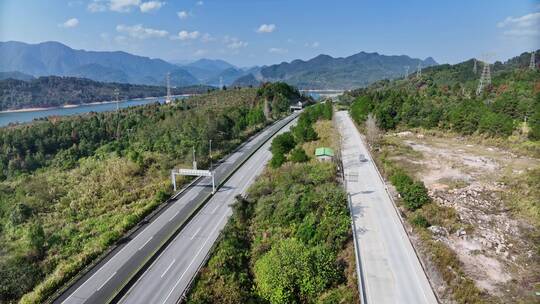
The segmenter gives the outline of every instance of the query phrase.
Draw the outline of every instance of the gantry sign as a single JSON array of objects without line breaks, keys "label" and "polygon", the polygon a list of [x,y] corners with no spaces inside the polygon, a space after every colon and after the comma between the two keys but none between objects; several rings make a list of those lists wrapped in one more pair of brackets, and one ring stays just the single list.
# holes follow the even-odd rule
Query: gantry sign
[{"label": "gantry sign", "polygon": [[188,169],[177,169],[171,171],[171,175],[173,186],[174,191],[176,192],[176,175],[191,176],[196,176],[211,177],[212,179],[212,194],[216,193],[215,192],[215,183],[213,171],[208,170]]}]

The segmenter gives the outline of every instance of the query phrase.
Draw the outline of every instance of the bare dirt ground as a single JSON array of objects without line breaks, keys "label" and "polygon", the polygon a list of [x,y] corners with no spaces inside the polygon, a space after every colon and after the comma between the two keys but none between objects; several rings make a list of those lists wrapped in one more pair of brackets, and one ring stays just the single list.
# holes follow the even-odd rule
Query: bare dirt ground
[{"label": "bare dirt ground", "polygon": [[[441,205],[454,208],[459,216],[460,228],[434,226],[429,227],[434,239],[443,242],[456,253],[462,263],[466,275],[472,279],[478,287],[503,303],[516,303],[540,300],[534,293],[539,287],[538,282],[540,270],[538,259],[538,246],[530,235],[538,235],[538,219],[521,216],[516,210],[512,195],[513,187],[508,181],[523,179],[534,170],[540,168],[540,160],[535,158],[520,156],[503,149],[476,144],[465,138],[439,137],[421,133],[403,132],[386,135],[385,139],[398,147],[388,156],[424,182],[434,202]],[[534,191],[524,193],[525,198],[539,205]]]}]

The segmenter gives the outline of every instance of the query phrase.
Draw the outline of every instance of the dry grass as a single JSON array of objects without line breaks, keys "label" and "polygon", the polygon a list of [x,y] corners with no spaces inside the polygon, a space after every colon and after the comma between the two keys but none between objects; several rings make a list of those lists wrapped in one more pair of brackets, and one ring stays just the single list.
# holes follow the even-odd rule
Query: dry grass
[{"label": "dry grass", "polygon": [[339,146],[337,132],[331,120],[319,120],[314,124],[314,128],[318,135],[318,139],[314,141],[304,143],[302,146],[306,153],[311,159],[315,159],[314,157],[315,153],[315,149],[319,147],[331,147],[336,153]]}]

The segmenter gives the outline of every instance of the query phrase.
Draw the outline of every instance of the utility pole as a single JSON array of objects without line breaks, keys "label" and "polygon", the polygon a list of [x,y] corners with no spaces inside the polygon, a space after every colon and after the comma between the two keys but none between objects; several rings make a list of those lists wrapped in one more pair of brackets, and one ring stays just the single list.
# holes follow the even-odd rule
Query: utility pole
[{"label": "utility pole", "polygon": [[209,150],[210,166],[210,170],[211,172],[213,168],[212,149],[212,141],[210,138],[209,143]]},{"label": "utility pole", "polygon": [[417,78],[421,78],[422,74],[421,69],[421,62],[418,63],[417,72]]},{"label": "utility pole", "polygon": [[529,68],[532,70],[535,70],[536,69],[535,56],[535,51],[532,51],[531,55]]},{"label": "utility pole", "polygon": [[195,156],[195,146],[193,146],[192,154],[193,164],[193,169],[196,170],[197,170],[197,164]]},{"label": "utility pole", "polygon": [[483,61],[483,70],[481,76],[479,85],[477,89],[476,94],[479,95],[481,94],[485,87],[491,84],[491,80],[490,65],[487,61],[488,55],[484,55],[485,61]]}]

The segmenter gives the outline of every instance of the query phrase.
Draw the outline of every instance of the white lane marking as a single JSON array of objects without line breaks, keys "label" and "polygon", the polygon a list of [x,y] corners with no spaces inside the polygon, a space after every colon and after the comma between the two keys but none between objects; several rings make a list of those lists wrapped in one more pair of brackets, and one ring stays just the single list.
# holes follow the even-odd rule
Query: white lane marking
[{"label": "white lane marking", "polygon": [[151,239],[152,241],[153,236],[151,236],[145,243],[140,246],[138,250],[140,250],[144,248],[149,242]]},{"label": "white lane marking", "polygon": [[220,206],[221,208],[221,205],[219,201],[218,200],[216,205],[218,205],[213,209],[212,213],[213,215]]},{"label": "white lane marking", "polygon": [[113,276],[117,273],[115,272],[109,276],[96,290],[97,291],[99,291]]},{"label": "white lane marking", "polygon": [[195,233],[194,233],[190,239],[191,240],[193,240],[198,233],[202,228],[202,227],[203,226],[199,227]]},{"label": "white lane marking", "polygon": [[175,259],[173,259],[173,260],[163,273],[162,272],[161,278],[165,277],[164,276],[172,266],[175,262]]},{"label": "white lane marking", "polygon": [[210,238],[215,232],[220,225],[223,220],[227,215],[227,213],[225,213],[221,218],[216,226],[206,239],[186,269],[170,291],[167,296],[163,302],[164,303],[166,303],[168,299],[176,288],[192,265],[195,261],[198,256],[203,249]]},{"label": "white lane marking", "polygon": [[180,210],[179,210],[167,221],[170,222],[171,221],[179,214]]}]

